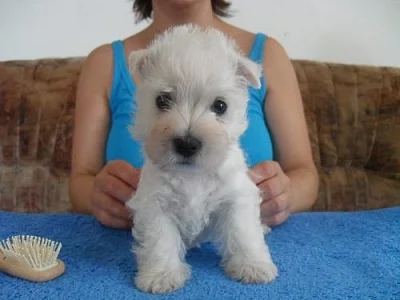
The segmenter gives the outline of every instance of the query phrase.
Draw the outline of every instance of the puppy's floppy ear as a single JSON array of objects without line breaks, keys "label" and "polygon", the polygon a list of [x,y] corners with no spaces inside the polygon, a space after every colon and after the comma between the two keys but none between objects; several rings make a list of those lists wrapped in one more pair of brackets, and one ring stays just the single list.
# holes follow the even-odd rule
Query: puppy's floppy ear
[{"label": "puppy's floppy ear", "polygon": [[137,75],[141,78],[143,78],[145,71],[145,66],[149,59],[148,56],[148,51],[144,49],[142,50],[138,50],[134,51],[129,54],[128,61],[129,71],[131,75]]},{"label": "puppy's floppy ear", "polygon": [[239,76],[246,81],[246,84],[258,89],[261,87],[261,83],[260,79],[262,75],[262,66],[243,56],[239,56],[237,67],[236,71]]}]

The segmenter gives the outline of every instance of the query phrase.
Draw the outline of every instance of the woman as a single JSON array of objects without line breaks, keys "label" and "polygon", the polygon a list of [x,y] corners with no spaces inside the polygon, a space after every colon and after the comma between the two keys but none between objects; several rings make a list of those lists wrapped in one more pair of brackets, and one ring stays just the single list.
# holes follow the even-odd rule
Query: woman
[{"label": "woman", "polygon": [[250,126],[243,139],[242,145],[249,159],[250,170],[249,175],[262,191],[263,199],[261,206],[262,221],[272,227],[285,221],[292,213],[310,209],[316,199],[318,187],[318,176],[312,157],[300,92],[293,67],[285,51],[277,41],[262,34],[254,34],[228,24],[219,17],[228,16],[229,4],[222,0],[135,0],[134,10],[140,19],[152,18],[151,24],[142,31],[124,40],[101,46],[90,53],[82,70],[77,91],[75,128],[73,144],[72,167],[70,181],[70,196],[74,211],[81,213],[91,213],[104,225],[116,228],[130,228],[133,219],[123,205],[134,193],[137,186],[143,161],[139,146],[132,138],[126,128],[131,121],[131,113],[129,106],[132,101],[137,80],[130,77],[126,61],[129,53],[146,47],[156,35],[171,26],[187,23],[195,23],[202,26],[211,26],[223,32],[235,40],[240,49],[252,59],[262,64],[264,68],[262,87],[259,91],[251,91],[249,120]]}]

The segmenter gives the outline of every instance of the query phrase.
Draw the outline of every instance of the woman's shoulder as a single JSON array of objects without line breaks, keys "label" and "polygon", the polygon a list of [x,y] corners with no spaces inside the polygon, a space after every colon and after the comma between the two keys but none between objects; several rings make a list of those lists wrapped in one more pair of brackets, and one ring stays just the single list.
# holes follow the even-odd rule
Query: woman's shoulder
[{"label": "woman's shoulder", "polygon": [[[125,56],[132,50],[132,48],[138,47],[136,44],[138,39],[137,34],[129,37],[123,40],[116,39],[108,43],[104,44],[98,46],[92,50],[90,52],[86,58],[85,65],[87,67],[95,67],[98,71],[103,72],[109,72],[112,70],[115,57],[113,57],[117,54],[121,54]],[[116,50],[120,50],[122,53],[116,53]]]},{"label": "woman's shoulder", "polygon": [[241,48],[244,53],[249,53],[259,40],[264,43],[256,45],[263,51],[264,61],[267,56],[270,58],[272,57],[281,56],[286,53],[285,49],[279,41],[274,37],[270,35],[266,32],[260,31],[249,31],[242,28],[238,27],[225,23],[223,26],[223,31],[233,38]]},{"label": "woman's shoulder", "polygon": [[279,41],[274,37],[270,36],[266,39],[265,43],[265,47],[264,54],[265,57],[270,56],[274,58],[278,57],[282,59],[288,60],[288,56],[286,50],[280,41]]},{"label": "woman's shoulder", "polygon": [[112,68],[114,56],[115,54],[115,50],[119,45],[121,50],[125,52],[129,50],[135,43],[137,35],[133,35],[123,40],[117,39],[104,44],[98,46],[92,50],[91,50],[86,59],[85,64],[88,65],[93,65],[100,66],[107,69],[107,67]]},{"label": "woman's shoulder", "polygon": [[96,89],[102,90],[102,93],[109,90],[111,86],[113,65],[112,48],[110,44],[104,44],[93,49],[86,57],[81,70],[80,76],[79,87],[83,88],[87,86],[96,86]]},{"label": "woman's shoulder", "polygon": [[263,64],[264,72],[265,77],[266,77],[270,87],[275,85],[278,83],[282,83],[287,82],[290,78],[294,78],[295,73],[294,71],[294,67],[287,51],[281,43],[276,39],[270,36],[265,43]]},{"label": "woman's shoulder", "polygon": [[274,36],[272,36],[265,32],[261,31],[251,32],[242,30],[242,38],[243,42],[249,46],[246,47],[252,47],[257,46],[261,52],[260,54],[263,55],[263,60],[264,64],[269,61],[278,59],[279,60],[283,59],[287,60],[287,54],[285,49],[281,42],[277,40]]},{"label": "woman's shoulder", "polygon": [[84,63],[84,70],[93,71],[103,73],[107,71],[107,69],[111,68],[112,66],[112,60],[113,52],[111,44],[104,44],[97,47],[90,51],[90,52],[87,56]]},{"label": "woman's shoulder", "polygon": [[264,71],[264,75],[270,91],[278,85],[281,85],[289,80],[288,78],[294,78],[295,74],[292,62],[283,44],[277,39],[267,33],[261,31],[255,32],[251,32],[231,25],[229,34],[231,34],[241,46],[242,50],[250,53],[257,58],[258,61],[262,61],[262,66]]},{"label": "woman's shoulder", "polygon": [[85,67],[87,68],[91,68],[95,67],[97,71],[104,71],[104,68],[111,67],[112,65],[113,50],[112,49],[111,43],[107,43],[109,44],[105,44],[98,46],[92,50],[90,52],[87,56],[85,62]]},{"label": "woman's shoulder", "polygon": [[291,71],[291,61],[282,43],[273,36],[266,32],[258,31],[251,32],[241,28],[230,25],[227,33],[234,37],[234,38],[241,47],[243,51],[247,52],[256,56],[257,60],[261,62],[263,66],[265,76],[270,85],[275,78],[282,79],[287,73]]}]

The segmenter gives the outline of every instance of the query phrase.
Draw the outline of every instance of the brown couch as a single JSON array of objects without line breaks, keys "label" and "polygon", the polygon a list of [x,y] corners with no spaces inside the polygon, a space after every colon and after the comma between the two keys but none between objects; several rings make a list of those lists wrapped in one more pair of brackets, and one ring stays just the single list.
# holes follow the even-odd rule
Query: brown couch
[{"label": "brown couch", "polygon": [[[346,211],[381,208],[400,205],[400,68],[345,65],[304,61],[293,61],[303,97],[314,157],[320,173],[320,191],[314,210],[337,210]],[[71,208],[68,197],[68,181],[73,125],[76,84],[84,58],[50,59],[30,61],[18,61],[0,62],[0,210],[24,212],[69,212]]]}]

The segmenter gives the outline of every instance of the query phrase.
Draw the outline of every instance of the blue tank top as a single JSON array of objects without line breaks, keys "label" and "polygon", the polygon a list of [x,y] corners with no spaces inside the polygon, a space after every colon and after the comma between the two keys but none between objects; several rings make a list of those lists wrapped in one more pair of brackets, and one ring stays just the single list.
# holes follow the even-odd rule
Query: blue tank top
[{"label": "blue tank top", "polygon": [[[136,86],[130,74],[125,58],[123,42],[119,40],[112,43],[114,62],[113,78],[109,104],[111,122],[107,140],[105,158],[107,162],[114,160],[123,160],[129,163],[136,168],[141,168],[144,162],[144,158],[141,144],[132,137],[128,129],[132,122],[133,113],[136,112],[136,103],[134,98]],[[251,167],[265,160],[273,160],[274,154],[272,140],[266,121],[264,110],[264,103],[267,93],[267,89],[264,74],[261,79],[261,89],[249,88],[249,92],[250,98],[248,106],[248,118],[249,124],[247,129],[241,138],[240,142],[245,154],[247,163]],[[258,63],[262,63],[265,42],[267,38],[264,34],[258,33],[255,37],[251,50],[248,57],[252,60]]]}]

